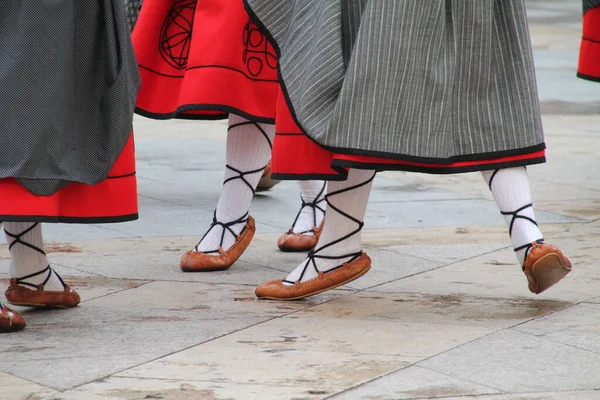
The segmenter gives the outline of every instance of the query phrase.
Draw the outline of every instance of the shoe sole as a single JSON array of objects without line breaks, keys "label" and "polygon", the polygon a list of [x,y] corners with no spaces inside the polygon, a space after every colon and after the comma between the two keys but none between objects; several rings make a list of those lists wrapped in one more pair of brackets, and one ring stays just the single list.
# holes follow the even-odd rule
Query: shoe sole
[{"label": "shoe sole", "polygon": [[259,301],[264,299],[266,300],[289,301],[298,300],[302,299],[322,293],[326,291],[331,290],[351,282],[361,277],[367,273],[371,269],[371,265],[365,269],[358,274],[344,281],[329,287],[313,292],[304,295],[291,298],[286,298],[264,297],[258,297]]},{"label": "shoe sole", "polygon": [[532,267],[532,275],[536,278],[537,286],[537,290],[532,290],[531,285],[529,286],[530,291],[536,294],[540,294],[557,283],[564,278],[567,274],[571,272],[571,263],[565,264],[561,261],[561,258],[556,254],[547,254],[538,260]]},{"label": "shoe sole", "polygon": [[183,272],[190,273],[212,272],[220,271],[224,271],[230,268],[233,264],[230,265],[225,267],[217,267],[205,268],[193,269],[185,267],[180,267],[180,268]]},{"label": "shoe sole", "polygon": [[0,328],[0,334],[3,334],[17,332],[21,331],[26,327],[20,327],[18,328],[12,328],[8,329]]},{"label": "shoe sole", "polygon": [[78,305],[70,306],[56,305],[52,305],[33,303],[29,303],[15,302],[7,301],[8,303],[12,305],[25,307],[42,308],[65,309],[72,308],[73,308],[77,306]]},{"label": "shoe sole", "polygon": [[267,191],[274,187],[275,186],[280,183],[280,181],[271,179],[269,178],[262,178],[259,182],[259,183],[255,191],[258,193],[261,192]]},{"label": "shoe sole", "polygon": [[309,248],[294,248],[282,246],[278,246],[279,250],[286,253],[309,252],[315,248],[315,246],[313,246]]}]

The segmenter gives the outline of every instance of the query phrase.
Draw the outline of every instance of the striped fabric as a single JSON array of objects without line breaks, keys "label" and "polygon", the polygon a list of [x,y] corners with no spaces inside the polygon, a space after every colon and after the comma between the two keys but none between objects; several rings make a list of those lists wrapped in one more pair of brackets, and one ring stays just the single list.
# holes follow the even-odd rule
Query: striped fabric
[{"label": "striped fabric", "polygon": [[476,154],[514,154],[544,147],[532,54],[523,0],[438,0],[418,1],[396,0],[246,0],[249,10],[271,35],[280,54],[280,70],[288,102],[296,119],[307,134],[321,145],[340,152],[395,158],[406,156],[426,160],[448,159],[462,160]]}]

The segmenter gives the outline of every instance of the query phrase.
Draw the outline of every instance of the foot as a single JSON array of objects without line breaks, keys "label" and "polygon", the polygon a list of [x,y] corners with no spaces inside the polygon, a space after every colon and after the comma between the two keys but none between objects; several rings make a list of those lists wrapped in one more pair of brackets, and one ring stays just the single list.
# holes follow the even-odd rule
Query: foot
[{"label": "foot", "polygon": [[24,319],[15,311],[9,308],[0,302],[0,333],[5,333],[19,331],[25,328],[26,324]]},{"label": "foot", "polygon": [[371,266],[371,259],[366,253],[362,252],[350,261],[324,272],[320,271],[316,277],[305,281],[298,280],[291,285],[284,280],[275,280],[266,282],[257,287],[255,291],[256,296],[260,299],[281,300],[297,300],[312,296],[335,288],[353,281],[359,278],[368,272]]},{"label": "foot", "polygon": [[60,276],[49,266],[35,275],[47,273],[48,275],[55,274],[60,280],[63,287],[62,291],[45,290],[44,282],[37,285],[29,283],[23,278],[11,278],[9,287],[5,293],[6,298],[9,303],[14,305],[41,308],[71,308],[77,306],[80,301],[80,296],[64,282]]},{"label": "foot", "polygon": [[[256,297],[277,300],[293,300],[300,299],[329,290],[352,281],[362,276],[370,269],[371,260],[361,249],[361,232],[368,199],[375,173],[374,171],[365,171],[351,170],[348,175],[348,180],[344,182],[329,182],[325,199],[327,206],[327,222],[324,226],[318,243],[315,249],[309,252],[308,257],[283,280],[265,282],[256,289]],[[310,207],[316,212],[320,207]],[[317,202],[320,196],[315,196]]]},{"label": "foot", "polygon": [[311,185],[316,185],[319,191],[309,197],[311,200],[307,202],[305,197],[301,195],[302,205],[290,229],[278,239],[277,245],[281,251],[288,252],[304,252],[309,251],[315,248],[320,238],[324,223],[325,213],[325,205],[326,201],[325,197],[326,183],[324,182],[309,181],[303,183]]},{"label": "foot", "polygon": [[320,226],[316,226],[305,232],[299,233],[293,233],[293,227],[286,233],[279,237],[277,244],[279,249],[284,252],[305,252],[314,249],[318,242],[323,228],[323,222],[321,222]]},{"label": "foot", "polygon": [[558,248],[552,245],[541,242],[533,242],[526,251],[525,260],[522,268],[528,280],[528,286],[531,293],[540,294],[557,283],[571,272],[572,267],[571,263]]},{"label": "foot", "polygon": [[[197,272],[220,271],[227,269],[241,257],[251,242],[255,232],[255,220],[249,215],[245,224],[239,235],[233,232],[229,232],[235,236],[235,242],[225,251],[221,245],[217,250],[203,252],[198,250],[198,246],[193,250],[186,252],[182,257],[180,263],[180,268],[185,272]],[[218,223],[214,220],[211,229]],[[227,229],[226,223],[224,229]]]}]

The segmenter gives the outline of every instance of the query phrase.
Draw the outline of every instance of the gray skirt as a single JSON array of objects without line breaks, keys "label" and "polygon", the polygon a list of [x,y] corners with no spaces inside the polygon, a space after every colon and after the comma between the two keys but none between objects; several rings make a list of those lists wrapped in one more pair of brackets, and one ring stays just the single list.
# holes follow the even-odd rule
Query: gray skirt
[{"label": "gray skirt", "polygon": [[38,195],[50,195],[73,181],[93,185],[105,179],[129,138],[132,130],[132,119],[139,83],[137,66],[131,44],[123,0],[59,0],[45,1],[3,0],[0,4],[0,136],[2,143],[0,150],[0,178],[15,178],[32,193]]},{"label": "gray skirt", "polygon": [[[494,159],[543,151],[544,143],[533,61],[524,0],[435,0],[419,1],[395,0],[245,0],[248,11],[269,34],[279,54],[280,75],[286,100],[296,122],[309,137],[326,149],[340,153],[437,164]],[[545,161],[539,157],[530,163]]]}]

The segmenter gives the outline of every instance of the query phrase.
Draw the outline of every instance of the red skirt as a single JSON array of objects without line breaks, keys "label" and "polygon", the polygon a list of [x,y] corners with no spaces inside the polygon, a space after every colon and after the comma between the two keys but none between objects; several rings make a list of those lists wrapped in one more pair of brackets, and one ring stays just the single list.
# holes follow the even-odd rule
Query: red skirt
[{"label": "red skirt", "polygon": [[583,31],[579,62],[578,75],[581,78],[600,82],[600,6],[588,10],[584,15],[583,24]]},{"label": "red skirt", "polygon": [[347,179],[347,172],[349,168],[383,171],[388,170],[397,170],[436,174],[446,174],[490,170],[543,163],[545,159],[545,150],[534,151],[530,153],[511,156],[496,157],[492,154],[475,155],[468,161],[438,160],[434,163],[424,162],[420,160],[409,160],[410,156],[392,155],[388,158],[379,156],[369,156],[353,153],[353,149],[330,149],[319,144],[303,133],[296,122],[285,100],[284,95],[280,92],[277,103],[276,133],[272,153],[272,178],[283,180],[328,180],[341,181]]},{"label": "red skirt", "polygon": [[133,136],[131,136],[113,167],[108,177],[100,183],[92,186],[84,184],[72,183],[50,196],[36,196],[28,191],[14,179],[10,178],[0,179],[0,221],[87,223],[102,223],[130,221],[138,218],[137,185],[136,186],[134,147]]},{"label": "red skirt", "polygon": [[155,119],[181,118],[192,119],[221,119],[232,113],[260,122],[273,123],[278,87],[276,54],[265,37],[250,19],[244,8],[242,0],[145,0],[132,37],[143,85],[138,96],[136,113]]}]

